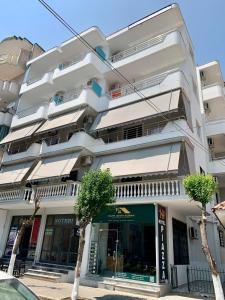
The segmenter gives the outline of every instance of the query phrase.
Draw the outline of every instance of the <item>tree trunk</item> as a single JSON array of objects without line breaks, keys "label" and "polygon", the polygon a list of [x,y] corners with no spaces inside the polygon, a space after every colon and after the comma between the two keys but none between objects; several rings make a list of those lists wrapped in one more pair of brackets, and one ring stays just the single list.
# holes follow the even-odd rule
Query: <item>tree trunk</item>
[{"label": "tree trunk", "polygon": [[83,253],[84,249],[85,241],[85,234],[86,226],[81,226],[80,229],[80,235],[78,252],[77,261],[75,271],[75,275],[73,287],[71,297],[72,300],[76,300],[78,296],[79,288],[80,276],[80,272],[82,260]]},{"label": "tree trunk", "polygon": [[10,275],[13,275],[13,271],[16,259],[17,252],[19,248],[22,238],[25,232],[26,226],[26,221],[23,221],[19,231],[17,234],[16,239],[15,239],[13,247],[12,252],[10,259],[9,265],[7,273]]},{"label": "tree trunk", "polygon": [[19,247],[25,232],[26,226],[31,225],[40,207],[39,204],[40,204],[38,199],[36,199],[35,202],[35,208],[33,213],[28,220],[23,220],[20,228],[18,232],[15,240],[14,243],[11,255],[8,269],[7,273],[10,275],[13,275],[14,265],[15,265],[16,257]]},{"label": "tree trunk", "polygon": [[224,295],[220,278],[214,258],[213,258],[209,248],[207,235],[206,226],[207,220],[205,207],[203,207],[202,212],[202,214],[200,222],[200,229],[202,244],[202,249],[204,254],[206,258],[210,269],[212,273],[212,276],[215,294],[216,300],[220,300],[224,299]]}]

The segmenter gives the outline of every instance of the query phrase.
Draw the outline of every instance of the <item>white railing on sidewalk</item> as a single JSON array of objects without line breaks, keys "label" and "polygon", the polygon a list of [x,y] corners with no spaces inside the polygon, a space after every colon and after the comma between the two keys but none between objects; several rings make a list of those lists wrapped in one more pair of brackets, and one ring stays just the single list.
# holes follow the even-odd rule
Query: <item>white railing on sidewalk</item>
[{"label": "white railing on sidewalk", "polygon": [[139,182],[135,182],[120,184],[116,184],[116,198],[125,198],[146,197],[169,196],[180,195],[181,191],[180,186],[181,184],[179,180],[167,180],[163,181],[151,181]]}]

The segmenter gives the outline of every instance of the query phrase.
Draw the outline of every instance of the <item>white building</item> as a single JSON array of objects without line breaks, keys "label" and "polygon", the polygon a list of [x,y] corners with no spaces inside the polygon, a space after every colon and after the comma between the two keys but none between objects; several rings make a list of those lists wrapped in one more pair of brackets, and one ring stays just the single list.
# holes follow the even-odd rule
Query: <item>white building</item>
[{"label": "white building", "polygon": [[[91,168],[110,168],[116,187],[116,197],[117,213],[103,214],[88,227],[82,269],[83,282],[94,285],[114,286],[135,291],[141,288],[143,293],[159,295],[169,290],[171,281],[171,265],[176,267],[179,284],[186,283],[186,265],[207,266],[201,251],[197,221],[201,209],[185,195],[181,179],[189,173],[211,172],[217,176],[220,188],[219,193],[222,200],[224,191],[223,178],[225,166],[219,165],[219,160],[209,160],[207,137],[212,139],[214,147],[213,158],[219,158],[223,152],[223,129],[218,123],[223,124],[225,110],[222,115],[224,96],[223,80],[217,62],[196,69],[193,46],[179,7],[173,4],[146,17],[107,37],[98,28],[92,27],[80,35],[92,47],[88,47],[75,37],[29,61],[23,83],[20,90],[20,97],[16,113],[13,117],[9,134],[0,143],[4,148],[0,177],[0,254],[5,257],[9,256],[20,219],[32,213],[34,196],[41,198],[41,208],[31,228],[27,228],[18,256],[34,264],[28,275],[50,276],[42,270],[64,271],[64,275],[52,274],[55,279],[73,280],[72,268],[75,264],[78,244],[78,222],[74,213],[73,205],[78,193],[79,183],[85,171]],[[225,252],[219,245],[216,221],[210,216],[210,246],[219,265],[224,264]],[[205,114],[206,102],[209,107],[218,103],[218,115],[214,116],[214,110]],[[201,87],[201,78],[205,84]]]}]

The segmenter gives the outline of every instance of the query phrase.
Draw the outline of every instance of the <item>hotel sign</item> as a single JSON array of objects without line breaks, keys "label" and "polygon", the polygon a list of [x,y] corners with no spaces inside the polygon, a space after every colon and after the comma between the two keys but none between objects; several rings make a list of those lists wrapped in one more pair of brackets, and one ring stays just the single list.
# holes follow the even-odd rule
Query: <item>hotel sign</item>
[{"label": "hotel sign", "polygon": [[160,205],[158,205],[158,238],[159,258],[159,283],[163,283],[167,282],[168,278],[168,267],[167,248],[167,225],[166,208]]},{"label": "hotel sign", "polygon": [[141,205],[122,205],[110,206],[97,217],[93,220],[93,223],[117,223],[115,222],[121,223],[125,222],[126,223],[139,223],[150,224],[154,225],[155,219],[155,210],[154,205],[150,204],[145,204]]}]

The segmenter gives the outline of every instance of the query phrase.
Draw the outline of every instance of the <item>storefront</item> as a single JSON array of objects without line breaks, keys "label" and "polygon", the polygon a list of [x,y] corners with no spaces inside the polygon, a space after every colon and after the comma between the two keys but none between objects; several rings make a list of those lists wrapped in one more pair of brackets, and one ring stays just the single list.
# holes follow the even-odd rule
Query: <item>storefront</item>
[{"label": "storefront", "polygon": [[75,215],[48,215],[47,218],[43,241],[42,245],[42,249],[40,259],[40,261],[49,263],[53,264],[66,265],[73,265],[76,263],[77,253],[79,242],[79,228],[76,224],[76,219]]},{"label": "storefront", "polygon": [[[130,279],[155,283],[157,280],[157,273],[156,268],[161,260],[161,268],[164,272],[161,277],[167,279],[166,240],[166,218],[164,223],[160,222],[158,217],[159,213],[158,206],[151,204],[144,204],[142,205],[125,205],[112,207],[106,211],[102,213],[99,217],[94,220],[94,231],[90,248],[89,265],[89,272],[93,274],[98,274],[104,276]],[[159,238],[156,246],[156,235],[160,228],[163,233],[163,238],[161,234],[159,246]],[[162,250],[162,238],[164,243]],[[160,257],[157,263],[156,257]],[[160,256],[160,251],[164,254]],[[162,209],[161,216],[164,208],[160,207]],[[158,255],[155,254],[158,250]],[[166,211],[164,217],[166,217]]]},{"label": "storefront", "polygon": [[[41,221],[41,216],[36,216],[33,222],[33,224],[26,227],[25,232],[20,245],[19,247],[19,251],[17,255],[18,258],[23,259],[27,259],[32,260],[34,259],[35,251],[37,243],[39,230]],[[4,255],[7,257],[11,256],[12,251],[14,242],[15,240],[22,221],[29,218],[29,216],[13,216],[6,245],[5,251]]]}]

